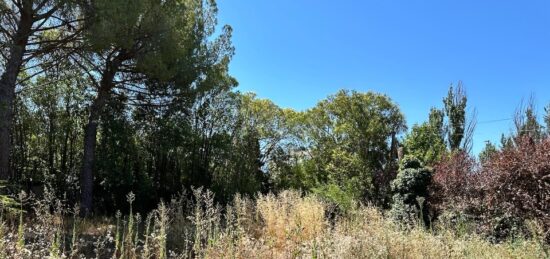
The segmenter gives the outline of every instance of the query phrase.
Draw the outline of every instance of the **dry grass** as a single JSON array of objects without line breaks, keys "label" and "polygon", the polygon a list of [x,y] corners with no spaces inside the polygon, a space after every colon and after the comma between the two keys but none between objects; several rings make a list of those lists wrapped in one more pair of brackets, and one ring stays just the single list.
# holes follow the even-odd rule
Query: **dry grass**
[{"label": "dry grass", "polygon": [[359,206],[342,216],[328,220],[330,206],[313,196],[302,197],[298,192],[287,191],[277,195],[261,195],[253,200],[237,196],[233,203],[223,209],[215,204],[212,193],[198,189],[193,191],[194,199],[175,199],[166,205],[160,203],[159,208],[145,217],[134,215],[121,216],[108,222],[104,219],[92,221],[83,221],[71,216],[70,211],[63,209],[61,204],[52,199],[38,202],[32,218],[21,224],[5,221],[0,226],[0,230],[3,234],[0,243],[1,258],[217,258],[548,258],[548,247],[534,239],[522,239],[500,244],[492,244],[475,235],[457,235],[452,231],[444,229],[432,232],[419,228],[405,230],[386,218],[376,208]]}]

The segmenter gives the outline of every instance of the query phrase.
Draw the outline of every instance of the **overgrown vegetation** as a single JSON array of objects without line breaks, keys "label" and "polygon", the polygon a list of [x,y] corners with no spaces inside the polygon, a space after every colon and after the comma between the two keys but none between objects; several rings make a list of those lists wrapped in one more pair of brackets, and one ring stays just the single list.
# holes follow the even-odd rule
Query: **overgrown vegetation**
[{"label": "overgrown vegetation", "polygon": [[470,106],[463,83],[451,86],[440,107],[431,108],[426,122],[408,127],[399,105],[382,93],[341,90],[303,111],[282,108],[268,100],[234,90],[239,82],[229,74],[229,64],[235,52],[231,39],[232,27],[217,25],[217,6],[214,0],[24,0],[0,1],[0,199],[2,206],[0,229],[0,257],[92,257],[139,258],[194,257],[414,257],[549,257],[550,227],[550,107],[540,123],[532,100],[516,109],[513,133],[503,134],[501,144],[488,143],[478,159],[471,154],[477,113]]},{"label": "overgrown vegetation", "polygon": [[[267,194],[251,199],[238,195],[224,207],[215,203],[213,193],[200,188],[192,190],[190,197],[180,196],[167,203],[162,203],[152,212],[142,215],[131,211],[124,215],[119,212],[113,220],[99,219],[90,220],[78,218],[78,208],[73,210],[64,206],[63,202],[54,199],[48,192],[43,200],[37,200],[29,196],[24,202],[33,206],[34,217],[28,221],[3,219],[0,251],[4,257],[23,258],[185,258],[388,258],[544,258],[549,256],[549,248],[539,241],[540,230],[537,225],[533,225],[530,239],[518,238],[495,245],[475,234],[457,235],[452,225],[438,224],[429,229],[419,225],[406,228],[387,218],[377,208],[355,204],[345,213],[328,218],[334,209],[332,205],[315,196],[304,196],[294,191],[284,191],[277,195]],[[128,194],[128,205],[136,203],[133,194]]]},{"label": "overgrown vegetation", "polygon": [[516,139],[514,146],[496,152],[480,166],[472,157],[464,153],[454,154],[439,163],[435,168],[434,181],[431,192],[433,198],[431,202],[437,214],[452,214],[455,220],[466,220],[477,227],[478,231],[487,234],[492,238],[499,239],[522,235],[528,232],[530,221],[534,221],[541,227],[547,242],[550,241],[550,221],[549,212],[550,183],[548,179],[550,174],[547,157],[550,153],[550,139],[545,139],[539,142],[535,142],[529,137],[521,136]]}]

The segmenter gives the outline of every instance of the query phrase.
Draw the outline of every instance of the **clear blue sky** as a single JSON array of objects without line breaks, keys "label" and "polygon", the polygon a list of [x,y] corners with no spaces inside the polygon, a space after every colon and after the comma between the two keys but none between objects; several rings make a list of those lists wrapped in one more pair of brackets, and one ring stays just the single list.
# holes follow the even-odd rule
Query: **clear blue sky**
[{"label": "clear blue sky", "polygon": [[[255,92],[262,98],[269,98],[280,106],[302,110],[314,106],[317,101],[343,88],[364,91],[371,90],[387,94],[401,107],[409,125],[426,120],[431,106],[441,107],[450,83],[463,80],[469,97],[469,107],[477,109],[479,122],[510,118],[519,102],[534,93],[540,111],[550,100],[550,1],[442,0],[421,1],[417,0],[328,1],[318,0],[219,0],[219,22],[233,26],[236,51],[230,70],[240,83],[239,90]],[[497,143],[502,133],[509,133],[512,121],[478,124],[475,136],[474,153],[478,153],[487,139]]]}]

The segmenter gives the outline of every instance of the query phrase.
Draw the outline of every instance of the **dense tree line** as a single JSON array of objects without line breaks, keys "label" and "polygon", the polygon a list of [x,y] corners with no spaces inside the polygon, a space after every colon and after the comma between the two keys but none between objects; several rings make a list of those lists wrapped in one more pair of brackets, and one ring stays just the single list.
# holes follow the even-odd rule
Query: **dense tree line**
[{"label": "dense tree line", "polygon": [[386,96],[374,93],[341,92],[329,97],[308,111],[300,112],[280,108],[271,102],[233,91],[238,82],[228,74],[228,66],[234,51],[231,41],[231,27],[225,25],[220,31],[216,21],[217,9],[215,1],[193,0],[87,1],[83,0],[17,0],[2,2],[2,59],[0,161],[2,179],[29,189],[36,189],[48,185],[74,202],[80,201],[83,216],[95,211],[112,211],[119,206],[124,206],[124,194],[132,190],[136,192],[144,209],[191,186],[203,186],[214,190],[221,201],[228,200],[236,193],[252,194],[289,188],[297,188],[320,193],[337,200],[367,199],[387,205],[389,194],[388,184],[397,161],[397,136],[405,131],[405,120],[397,106]]},{"label": "dense tree line", "polygon": [[[166,172],[181,167],[171,164],[172,148],[160,149],[152,127],[161,127],[161,123],[179,123],[173,127],[182,131],[188,128],[181,119],[188,120],[190,112],[199,96],[210,91],[227,91],[237,84],[227,73],[229,61],[234,52],[231,43],[231,29],[228,25],[214,36],[217,27],[216,18],[217,7],[214,1],[191,1],[181,0],[165,1],[145,0],[141,1],[31,0],[1,1],[2,72],[0,90],[0,177],[13,183],[27,184],[51,182],[59,186],[59,191],[64,192],[71,190],[68,186],[78,186],[73,195],[81,198],[82,214],[91,213],[94,186],[115,175],[126,184],[134,182],[132,178],[141,177],[139,183],[154,182],[169,190],[175,182],[166,178]],[[140,165],[138,158],[155,154],[148,164]],[[203,170],[198,158],[192,163],[195,171]],[[154,179],[147,179],[145,170],[154,171]],[[156,143],[145,146],[145,139]],[[201,173],[194,173],[206,179],[211,178]],[[100,159],[109,154],[109,162]],[[136,140],[141,133],[147,138]]]}]

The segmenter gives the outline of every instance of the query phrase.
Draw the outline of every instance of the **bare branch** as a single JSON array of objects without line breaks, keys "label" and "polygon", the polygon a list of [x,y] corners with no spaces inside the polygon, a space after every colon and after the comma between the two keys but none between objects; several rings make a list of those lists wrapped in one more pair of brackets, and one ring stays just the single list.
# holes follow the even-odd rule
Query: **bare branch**
[{"label": "bare branch", "polygon": [[462,147],[463,150],[469,153],[472,151],[473,145],[473,140],[474,134],[477,124],[477,111],[478,110],[474,109],[469,117],[469,119],[467,123],[464,131],[464,135]]},{"label": "bare branch", "polygon": [[46,20],[56,12],[60,7],[60,5],[57,5],[53,7],[48,11],[44,13],[40,14],[39,14],[33,17],[34,22],[35,21]]},{"label": "bare branch", "polygon": [[95,87],[99,89],[100,88],[100,84],[97,81],[94,75],[90,72],[88,68],[81,63],[78,59],[71,56],[71,60],[81,68],[88,76],[90,80],[94,85]]}]

